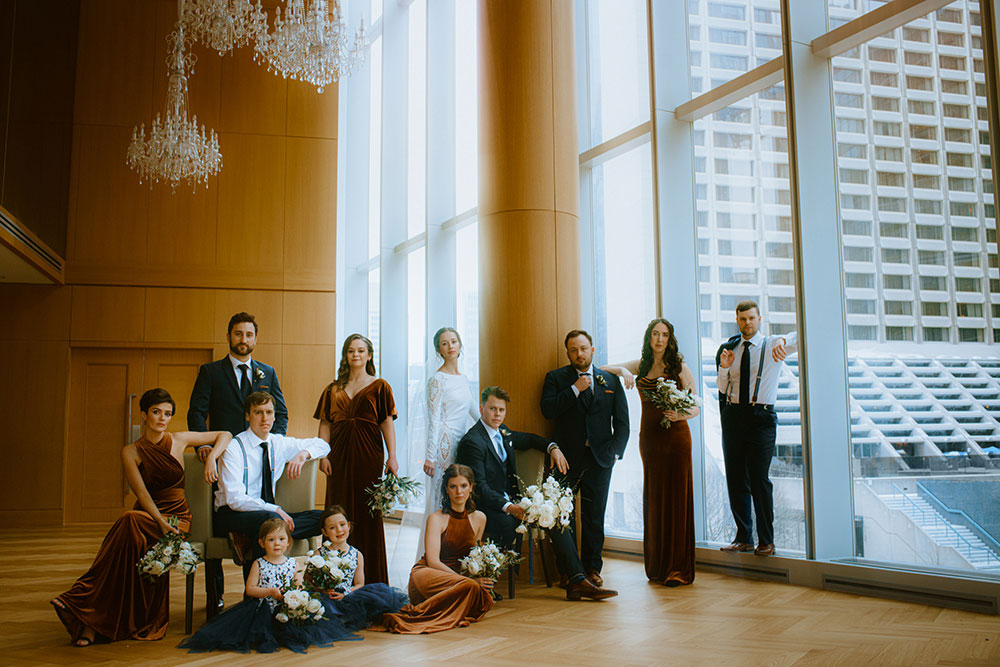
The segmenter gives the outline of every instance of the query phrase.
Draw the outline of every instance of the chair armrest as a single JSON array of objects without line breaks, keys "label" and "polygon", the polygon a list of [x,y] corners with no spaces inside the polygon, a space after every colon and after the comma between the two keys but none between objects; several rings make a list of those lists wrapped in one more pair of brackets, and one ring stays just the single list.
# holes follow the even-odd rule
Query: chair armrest
[{"label": "chair armrest", "polygon": [[284,474],[277,480],[275,495],[275,502],[288,512],[299,512],[314,509],[315,502],[318,467],[319,459],[313,459],[308,461],[303,465],[300,477],[295,480],[290,480]]}]

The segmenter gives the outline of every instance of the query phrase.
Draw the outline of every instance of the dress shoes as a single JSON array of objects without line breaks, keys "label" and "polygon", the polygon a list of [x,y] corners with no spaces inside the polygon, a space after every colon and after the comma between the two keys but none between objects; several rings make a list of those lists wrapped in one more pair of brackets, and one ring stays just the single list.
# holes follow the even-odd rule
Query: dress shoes
[{"label": "dress shoes", "polygon": [[754,551],[755,555],[762,556],[770,556],[774,554],[774,543],[764,544],[758,545]]},{"label": "dress shoes", "polygon": [[604,581],[600,574],[596,569],[587,570],[586,577],[594,586],[599,588],[603,587]]},{"label": "dress shoes", "polygon": [[588,579],[584,578],[580,580],[569,584],[566,589],[566,599],[572,601],[578,601],[582,598],[586,598],[596,600],[600,600],[612,597],[617,596],[618,592],[613,590],[601,588],[593,585]]},{"label": "dress shoes", "polygon": [[720,550],[724,552],[736,552],[745,553],[754,551],[754,548],[752,544],[735,541],[729,545],[721,547]]}]

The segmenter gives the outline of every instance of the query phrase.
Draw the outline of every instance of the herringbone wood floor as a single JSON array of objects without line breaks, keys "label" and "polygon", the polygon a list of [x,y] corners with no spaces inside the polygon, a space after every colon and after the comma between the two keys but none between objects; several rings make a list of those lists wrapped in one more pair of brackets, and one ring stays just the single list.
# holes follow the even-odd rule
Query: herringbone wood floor
[{"label": "herringbone wood floor", "polygon": [[[80,649],[70,646],[65,632],[47,601],[67,588],[89,564],[106,530],[107,526],[80,526],[57,529],[0,530],[0,664],[241,664],[255,662],[338,665],[378,665],[441,662],[475,665],[758,665],[874,665],[1000,665],[1000,619],[991,616],[730,577],[702,572],[693,586],[669,589],[646,582],[640,561],[609,558],[604,571],[608,585],[620,589],[620,597],[604,602],[565,602],[559,589],[522,585],[515,600],[503,600],[478,624],[432,635],[401,636],[364,632],[362,642],[347,642],[299,656],[286,651],[268,656],[216,653],[191,656],[175,648],[183,634],[183,579],[172,581],[171,625],[166,639],[158,642],[123,642]],[[226,565],[228,601],[237,602],[241,585],[238,567]],[[196,601],[195,628],[204,621],[203,579],[199,570]]]}]

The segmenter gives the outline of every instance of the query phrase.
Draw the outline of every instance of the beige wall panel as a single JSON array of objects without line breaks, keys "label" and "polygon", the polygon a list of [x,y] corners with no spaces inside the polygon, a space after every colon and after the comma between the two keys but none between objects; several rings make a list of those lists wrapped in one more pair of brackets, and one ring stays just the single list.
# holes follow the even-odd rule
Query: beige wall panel
[{"label": "beige wall panel", "polygon": [[[267,71],[266,67],[253,62],[252,49],[242,48],[222,59],[221,86],[220,130],[226,132],[284,135],[286,127],[286,108],[287,84],[285,80]],[[232,161],[227,161],[226,166],[233,165]]]},{"label": "beige wall panel", "polygon": [[215,314],[211,340],[219,344],[225,342],[229,319],[238,312],[247,312],[255,316],[258,326],[258,335],[259,343],[272,344],[280,344],[283,340],[283,293],[278,291],[248,290],[216,290],[215,295]]},{"label": "beige wall panel", "polygon": [[71,339],[75,341],[142,341],[144,334],[145,289],[129,287],[73,286],[72,294]]},{"label": "beige wall panel", "polygon": [[60,286],[0,284],[0,301],[3,305],[5,322],[0,328],[0,340],[60,340],[65,341],[69,339],[70,325],[71,289]]},{"label": "beige wall panel", "polygon": [[333,139],[337,138],[338,116],[338,102],[339,86],[335,83],[326,88],[321,95],[314,86],[300,82],[288,81],[287,135]]},{"label": "beige wall panel", "polygon": [[[189,116],[197,116],[199,124],[218,131],[220,116],[221,75],[223,59],[219,57],[217,52],[204,47],[196,42],[191,51],[197,58],[193,71],[187,71],[189,93],[188,110]],[[160,112],[164,105],[167,85],[167,61],[169,47],[167,36],[174,30],[177,17],[177,2],[173,0],[158,0],[155,32],[153,38],[156,47],[152,73],[153,85],[153,114]]]},{"label": "beige wall panel", "polygon": [[[283,352],[284,346],[279,344],[265,343],[263,344],[258,344],[252,354],[252,358],[256,360],[267,364],[275,368],[284,393],[283,360]],[[221,354],[213,355],[213,359],[218,359],[228,354],[228,348],[223,346]]]},{"label": "beige wall panel", "polygon": [[286,344],[337,345],[335,327],[336,305],[335,293],[330,292],[284,292],[284,342]]},{"label": "beige wall panel", "polygon": [[289,413],[289,435],[296,437],[311,437],[316,436],[319,422],[313,419],[314,410],[321,393],[326,386],[335,379],[336,371],[334,365],[337,351],[335,345],[283,345],[283,369],[280,378]]},{"label": "beige wall panel", "polygon": [[553,72],[569,75],[554,75],[552,92],[553,106],[554,150],[555,210],[579,216],[579,168],[576,113],[576,73],[574,35],[573,2],[552,1]]},{"label": "beige wall panel", "polygon": [[[207,188],[199,185],[194,193],[188,185],[180,185],[176,192],[171,192],[169,185],[163,184],[154,187],[150,194],[147,242],[147,260],[151,268],[156,269],[152,276],[160,284],[174,284],[193,272],[215,274],[217,209],[218,197],[217,178],[211,178]],[[173,281],[161,274],[175,274]]]},{"label": "beige wall panel", "polygon": [[565,334],[571,330],[582,327],[581,315],[582,311],[582,291],[580,287],[580,243],[579,218],[556,211],[555,215],[556,243],[555,253],[556,281],[555,285],[556,301],[556,325],[559,339],[553,342],[559,355],[563,354],[565,348],[563,343]]},{"label": "beige wall panel", "polygon": [[125,165],[124,154],[131,132],[125,128],[79,125],[76,130],[81,134],[80,151],[73,156],[79,160],[79,182],[74,226],[68,232],[73,236],[72,253],[67,259],[67,274],[71,266],[90,264],[140,268],[146,261],[146,236],[149,193],[148,185],[140,184],[136,175]]},{"label": "beige wall panel", "polygon": [[335,266],[336,244],[336,190],[337,144],[334,140],[302,138],[289,138],[286,142],[286,158],[284,260],[285,277],[284,284],[285,289],[320,289],[333,290],[336,283]]},{"label": "beige wall panel", "polygon": [[215,295],[211,290],[164,288],[147,288],[145,298],[145,342],[205,343],[210,345],[217,336],[213,325],[215,309]]},{"label": "beige wall panel", "polygon": [[[226,163],[219,178],[219,195],[217,261],[224,268],[240,268],[249,275],[258,270],[281,271],[283,260],[285,138],[279,137],[227,134],[223,136],[227,147]],[[263,286],[253,281],[252,286]]]},{"label": "beige wall panel", "polygon": [[[81,5],[78,44],[76,87],[74,115],[75,123],[96,124],[112,124],[130,128],[144,122],[148,125],[152,119],[152,77],[155,46],[155,5],[149,2],[138,2],[134,0],[84,0]],[[121,159],[124,154],[124,144],[116,154]],[[165,66],[160,70],[165,77]]]}]

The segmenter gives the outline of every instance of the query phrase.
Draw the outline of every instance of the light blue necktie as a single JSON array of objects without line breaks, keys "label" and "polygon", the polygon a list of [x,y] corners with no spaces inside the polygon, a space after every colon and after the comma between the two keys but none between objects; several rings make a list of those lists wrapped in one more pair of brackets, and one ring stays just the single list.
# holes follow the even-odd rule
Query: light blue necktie
[{"label": "light blue necktie", "polygon": [[506,459],[506,452],[502,442],[499,432],[495,434],[494,439],[496,445],[496,449],[499,457],[503,463]]}]

